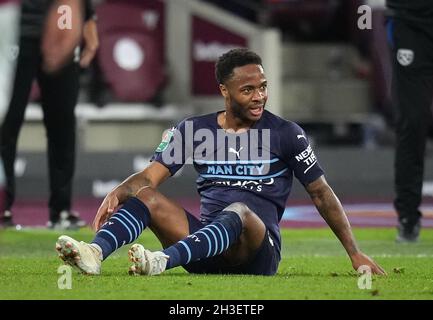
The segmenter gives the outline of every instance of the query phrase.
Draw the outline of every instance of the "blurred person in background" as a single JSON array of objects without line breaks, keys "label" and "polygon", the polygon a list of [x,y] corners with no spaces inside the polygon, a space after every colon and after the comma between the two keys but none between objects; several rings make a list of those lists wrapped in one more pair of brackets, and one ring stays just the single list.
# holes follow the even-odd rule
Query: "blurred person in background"
[{"label": "blurred person in background", "polygon": [[[94,57],[99,44],[95,17],[90,0],[81,2],[73,0],[23,0],[21,7],[19,50],[14,82],[10,103],[1,128],[0,137],[0,148],[6,179],[5,200],[1,222],[4,226],[13,226],[13,215],[11,209],[14,203],[16,191],[14,169],[18,136],[21,128],[33,81],[37,80],[41,94],[41,104],[43,112],[43,120],[47,134],[50,196],[49,201],[49,216],[48,227],[58,229],[74,229],[85,225],[84,221],[80,219],[77,213],[71,211],[72,185],[75,167],[75,145],[76,121],[74,112],[78,97],[80,67],[87,67]],[[80,57],[76,45],[82,34],[84,48]],[[84,24],[81,32],[81,19],[84,15]],[[66,10],[62,5],[67,5],[70,10]],[[71,21],[72,29],[66,24]],[[82,13],[81,5],[84,9]]]},{"label": "blurred person in background", "polygon": [[[13,67],[17,52],[16,37],[18,23],[19,5],[17,0],[0,0],[0,29],[3,33],[0,39],[0,119],[2,119],[10,98],[10,90],[12,83],[12,78]],[[1,157],[0,160],[0,206],[3,206],[4,200],[4,194],[5,180]]]},{"label": "blurred person in background", "polygon": [[[55,3],[51,6],[49,11],[45,20],[41,46],[43,62],[43,69],[48,73],[55,73],[67,63],[75,54],[74,50],[79,46],[82,39],[86,42],[82,52],[79,61],[80,68],[87,68],[91,64],[99,46],[99,39],[96,21],[97,19],[92,6],[92,2],[100,2],[98,1],[84,0],[80,1],[72,0],[55,0]],[[71,17],[71,29],[63,29],[55,26],[60,23],[59,18],[59,13],[66,13],[66,11],[59,9],[66,5],[74,13]]]},{"label": "blurred person in background", "polygon": [[2,30],[2,35],[0,38],[0,116],[2,119],[10,97],[10,91],[12,84],[12,80],[13,64],[17,54],[17,46],[16,42],[19,10],[19,5],[17,0],[0,0],[0,30]]},{"label": "blurred person in background", "polygon": [[427,137],[432,125],[433,75],[433,0],[387,0],[388,18],[387,24],[388,40],[390,46],[393,72],[392,87],[392,100],[397,113],[396,126],[395,183],[396,196],[394,203],[398,216],[398,229],[397,242],[417,242],[420,231],[422,214],[419,209],[422,198],[422,190],[424,167],[424,160]]}]

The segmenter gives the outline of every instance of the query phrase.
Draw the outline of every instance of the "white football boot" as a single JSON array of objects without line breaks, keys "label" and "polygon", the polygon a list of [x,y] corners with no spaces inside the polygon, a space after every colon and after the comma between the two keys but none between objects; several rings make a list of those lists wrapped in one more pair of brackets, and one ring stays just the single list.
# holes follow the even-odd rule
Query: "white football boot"
[{"label": "white football boot", "polygon": [[129,259],[133,264],[129,269],[129,274],[134,275],[157,275],[165,271],[167,263],[169,257],[160,251],[151,252],[150,250],[144,249],[143,245],[137,244],[133,244],[128,252]]},{"label": "white football boot", "polygon": [[58,252],[60,258],[66,263],[77,269],[81,272],[85,274],[95,275],[99,275],[101,271],[102,253],[99,247],[94,245],[83,242],[84,241],[79,242],[68,236],[63,235],[58,238],[56,245],[56,249]]}]

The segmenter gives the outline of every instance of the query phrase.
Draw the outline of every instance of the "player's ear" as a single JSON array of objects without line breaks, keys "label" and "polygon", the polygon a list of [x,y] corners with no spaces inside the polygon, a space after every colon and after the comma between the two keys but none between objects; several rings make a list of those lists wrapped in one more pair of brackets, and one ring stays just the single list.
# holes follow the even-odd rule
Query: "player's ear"
[{"label": "player's ear", "polygon": [[224,98],[227,98],[228,96],[228,92],[227,87],[223,84],[219,84],[219,88],[221,93]]}]

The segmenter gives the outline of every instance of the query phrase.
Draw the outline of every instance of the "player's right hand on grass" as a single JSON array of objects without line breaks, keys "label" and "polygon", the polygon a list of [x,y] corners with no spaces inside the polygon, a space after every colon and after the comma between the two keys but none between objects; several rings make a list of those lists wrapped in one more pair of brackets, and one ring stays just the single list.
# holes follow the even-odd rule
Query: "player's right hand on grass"
[{"label": "player's right hand on grass", "polygon": [[120,201],[116,193],[112,192],[110,192],[104,199],[97,212],[92,225],[95,232],[99,230],[102,226],[111,216],[119,205]]},{"label": "player's right hand on grass", "polygon": [[361,252],[359,252],[351,256],[352,264],[353,268],[358,271],[358,269],[362,266],[368,266],[371,270],[372,274],[383,275],[387,275],[386,271],[372,259],[368,256]]}]

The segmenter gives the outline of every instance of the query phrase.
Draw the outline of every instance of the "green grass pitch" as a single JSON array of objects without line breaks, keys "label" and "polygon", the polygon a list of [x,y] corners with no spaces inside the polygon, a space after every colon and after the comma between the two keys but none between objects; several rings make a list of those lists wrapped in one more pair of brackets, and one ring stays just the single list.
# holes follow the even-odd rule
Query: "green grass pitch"
[{"label": "green grass pitch", "polygon": [[[341,245],[329,229],[283,229],[282,234],[283,240],[282,259],[277,275],[271,277],[228,275],[190,275],[181,268],[172,269],[161,275],[153,277],[140,277],[128,275],[127,246],[116,252],[104,262],[102,276],[86,276],[73,271],[71,279],[71,289],[59,289],[58,281],[62,274],[57,271],[62,264],[54,249],[55,241],[60,233],[42,229],[0,230],[0,300],[9,299],[135,299],[158,300],[231,299],[235,300],[304,299],[433,299],[433,229],[423,229],[419,243],[399,245],[394,243],[395,229],[367,229],[355,228],[354,232],[362,249],[380,263],[389,272],[387,277],[372,276],[371,289],[360,289],[357,282],[366,285],[352,269],[348,259]],[[150,231],[145,231],[137,241],[152,249],[160,248],[156,239]],[[92,240],[93,233],[87,228],[76,232],[67,232],[70,236],[86,241]]]}]

